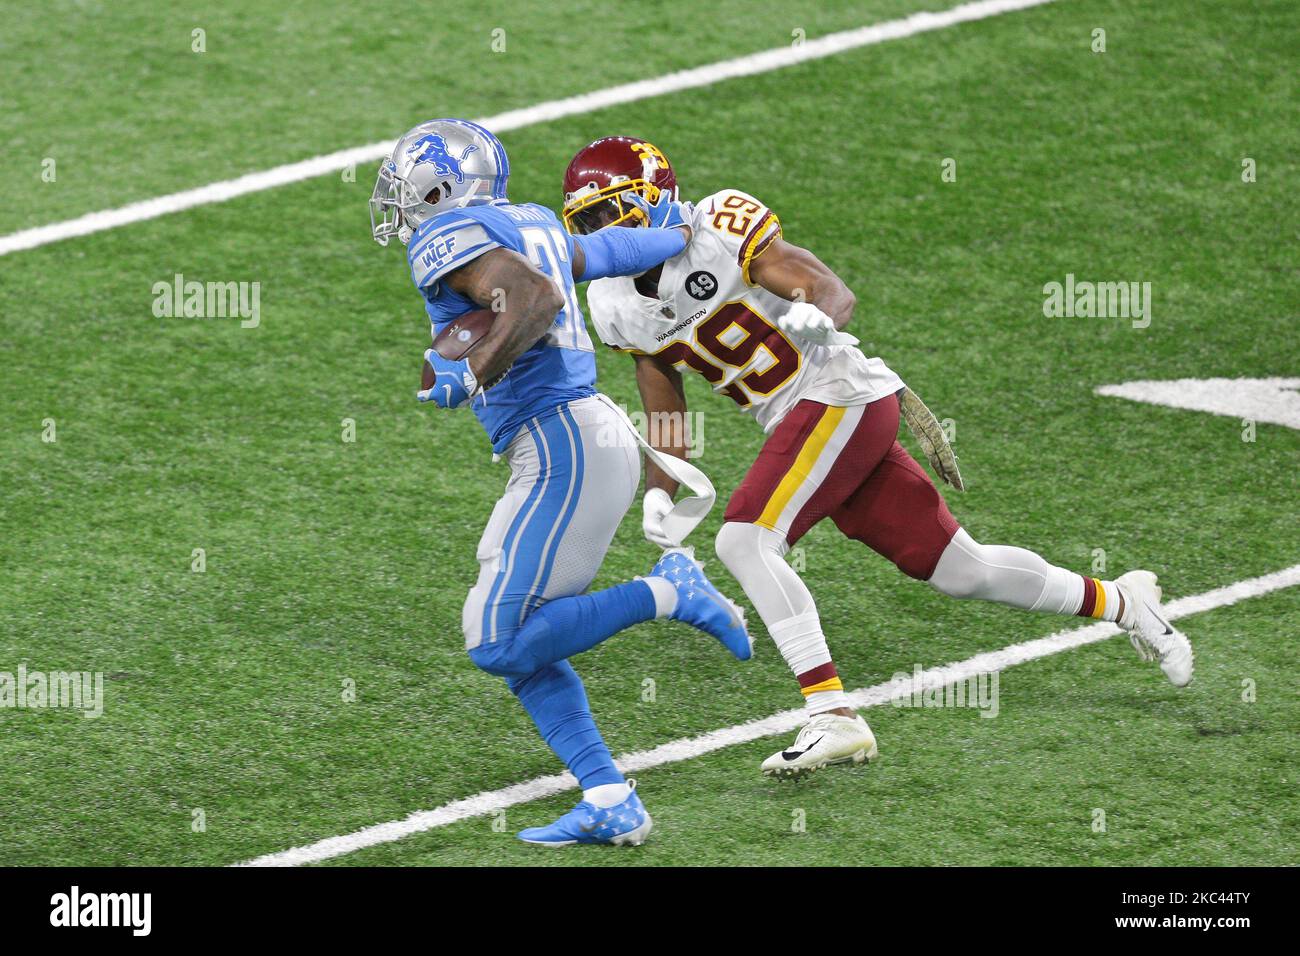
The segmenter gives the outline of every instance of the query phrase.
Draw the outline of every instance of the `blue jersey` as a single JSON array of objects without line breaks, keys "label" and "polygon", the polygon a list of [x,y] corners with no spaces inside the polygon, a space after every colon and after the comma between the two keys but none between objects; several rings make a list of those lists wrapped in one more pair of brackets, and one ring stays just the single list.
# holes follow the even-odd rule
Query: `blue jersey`
[{"label": "blue jersey", "polygon": [[578,304],[572,272],[573,241],[550,209],[536,204],[512,204],[500,199],[489,204],[470,206],[440,214],[421,224],[408,243],[408,258],[414,283],[424,299],[434,335],[459,316],[481,306],[440,282],[444,276],[493,248],[504,247],[520,253],[557,284],[565,303],[548,332],[513,363],[503,380],[473,399],[473,408],[497,452],[502,451],[524,422],[565,402],[595,394],[596,371],[593,347]]}]

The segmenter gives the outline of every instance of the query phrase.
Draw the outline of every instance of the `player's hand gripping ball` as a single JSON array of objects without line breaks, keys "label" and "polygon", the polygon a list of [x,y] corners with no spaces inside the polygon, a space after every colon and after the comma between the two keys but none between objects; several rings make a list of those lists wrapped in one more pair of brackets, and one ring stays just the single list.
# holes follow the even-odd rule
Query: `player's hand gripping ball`
[{"label": "player's hand gripping ball", "polygon": [[497,314],[488,309],[479,309],[461,315],[443,328],[434,339],[432,347],[426,351],[422,373],[421,388],[417,393],[417,399],[422,402],[433,402],[441,407],[451,408],[458,407],[468,402],[478,389],[478,382],[469,366],[467,355],[485,338]]}]

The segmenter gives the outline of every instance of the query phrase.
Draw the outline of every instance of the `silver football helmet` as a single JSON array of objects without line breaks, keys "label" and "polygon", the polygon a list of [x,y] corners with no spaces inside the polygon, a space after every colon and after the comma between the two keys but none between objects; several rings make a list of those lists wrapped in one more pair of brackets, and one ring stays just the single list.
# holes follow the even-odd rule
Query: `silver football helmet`
[{"label": "silver football helmet", "polygon": [[390,156],[382,161],[373,193],[369,201],[373,238],[383,246],[395,234],[405,245],[419,225],[434,215],[451,209],[505,199],[509,165],[504,148],[498,139],[484,127],[460,119],[438,119],[418,125],[399,139]]}]

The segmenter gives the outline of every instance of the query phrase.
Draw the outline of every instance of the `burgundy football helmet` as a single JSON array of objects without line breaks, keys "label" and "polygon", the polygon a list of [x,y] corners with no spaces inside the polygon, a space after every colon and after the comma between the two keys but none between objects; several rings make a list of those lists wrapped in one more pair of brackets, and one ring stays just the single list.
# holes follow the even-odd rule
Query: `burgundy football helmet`
[{"label": "burgundy football helmet", "polygon": [[569,164],[564,177],[563,222],[571,233],[586,234],[604,226],[642,219],[641,211],[621,198],[629,191],[634,191],[652,204],[657,202],[662,189],[677,200],[677,186],[675,173],[663,152],[650,143],[635,137],[614,136],[599,139],[580,150]]}]

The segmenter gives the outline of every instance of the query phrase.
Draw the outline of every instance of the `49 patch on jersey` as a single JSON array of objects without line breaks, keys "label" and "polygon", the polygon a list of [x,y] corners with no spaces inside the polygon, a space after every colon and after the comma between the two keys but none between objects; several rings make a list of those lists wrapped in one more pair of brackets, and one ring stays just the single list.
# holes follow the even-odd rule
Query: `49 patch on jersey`
[{"label": "49 patch on jersey", "polygon": [[684,286],[688,294],[693,298],[701,301],[705,301],[713,297],[718,289],[718,282],[714,275],[708,271],[698,270],[689,275],[686,280]]}]

